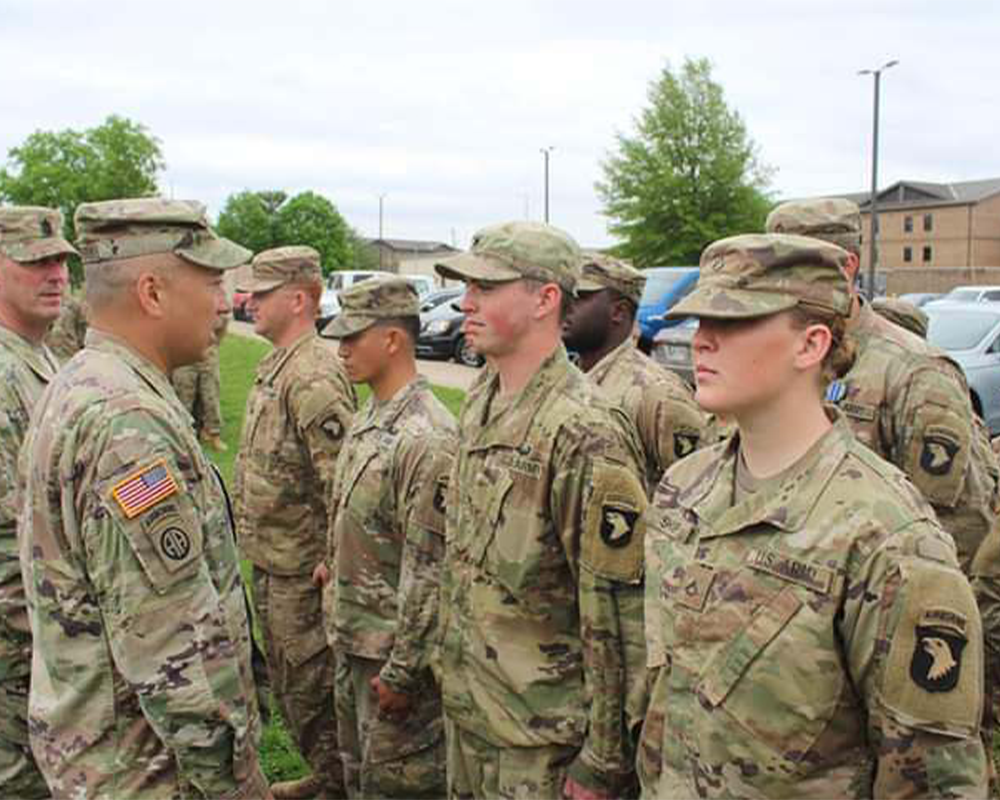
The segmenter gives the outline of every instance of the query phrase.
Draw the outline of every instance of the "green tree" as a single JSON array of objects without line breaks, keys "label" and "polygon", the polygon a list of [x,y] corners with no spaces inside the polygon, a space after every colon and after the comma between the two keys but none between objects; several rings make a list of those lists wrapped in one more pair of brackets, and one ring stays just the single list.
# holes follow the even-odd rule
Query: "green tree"
[{"label": "green tree", "polygon": [[765,192],[772,170],[758,161],[757,150],[739,113],[727,106],[721,86],[712,80],[710,63],[705,59],[686,59],[678,75],[667,66],[648,89],[648,104],[635,121],[634,136],[617,135],[617,148],[602,164],[604,179],[595,186],[604,203],[604,212],[611,220],[609,230],[622,240],[615,252],[640,267],[697,263],[702,250],[712,241],[730,235],[762,230],[771,203]]},{"label": "green tree", "polygon": [[157,175],[165,167],[159,141],[144,126],[119,116],[111,115],[99,126],[82,131],[68,129],[56,132],[37,131],[29,135],[24,143],[8,151],[6,164],[0,171],[0,200],[19,205],[40,205],[62,209],[66,220],[66,235],[73,237],[73,214],[80,203],[120,198],[148,196],[157,194]]},{"label": "green tree", "polygon": [[290,198],[283,191],[243,191],[228,198],[218,219],[217,228],[220,234],[256,252],[276,247],[292,245],[307,245],[313,247],[320,253],[324,274],[334,270],[357,268],[364,256],[359,238],[347,223],[332,202],[318,193],[307,191]]}]

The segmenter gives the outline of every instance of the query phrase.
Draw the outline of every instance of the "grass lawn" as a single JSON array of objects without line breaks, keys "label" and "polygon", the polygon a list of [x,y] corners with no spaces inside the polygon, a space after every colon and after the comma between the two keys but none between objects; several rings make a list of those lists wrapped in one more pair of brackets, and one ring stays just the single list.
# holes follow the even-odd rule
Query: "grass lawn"
[{"label": "grass lawn", "polygon": [[[236,335],[227,335],[222,342],[220,356],[221,390],[221,404],[224,423],[222,437],[229,449],[224,453],[208,453],[219,468],[228,484],[232,483],[233,469],[249,392],[254,382],[256,365],[271,349],[271,345],[258,340]],[[277,713],[265,728],[261,745],[261,764],[270,782],[294,779],[307,774],[308,768],[298,753]],[[434,392],[453,413],[457,414],[465,395],[461,390],[437,386],[433,386]],[[366,386],[361,386],[358,393],[363,403],[368,399],[369,392]],[[244,576],[248,576],[248,563],[243,563]]]}]

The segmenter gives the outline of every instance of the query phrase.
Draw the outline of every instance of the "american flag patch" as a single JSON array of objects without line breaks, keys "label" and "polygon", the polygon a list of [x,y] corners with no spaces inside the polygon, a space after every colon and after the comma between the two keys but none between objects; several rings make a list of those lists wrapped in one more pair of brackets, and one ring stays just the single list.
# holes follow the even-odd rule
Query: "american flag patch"
[{"label": "american flag patch", "polygon": [[147,509],[178,491],[178,486],[168,469],[165,460],[161,459],[124,479],[113,488],[112,495],[122,509],[128,519],[132,519]]}]

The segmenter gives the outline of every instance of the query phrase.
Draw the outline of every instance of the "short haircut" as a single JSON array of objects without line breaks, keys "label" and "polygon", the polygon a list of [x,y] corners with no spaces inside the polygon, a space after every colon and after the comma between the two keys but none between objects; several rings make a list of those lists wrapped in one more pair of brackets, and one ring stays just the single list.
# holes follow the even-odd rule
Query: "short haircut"
[{"label": "short haircut", "polygon": [[552,283],[560,288],[561,295],[559,311],[559,320],[561,322],[566,320],[572,308],[573,303],[576,296],[554,281],[544,281],[534,278],[522,278],[523,282],[527,285],[530,290],[536,292],[549,283]]},{"label": "short haircut", "polygon": [[405,316],[391,317],[378,320],[374,325],[378,327],[393,327],[401,330],[410,338],[411,343],[415,345],[419,337],[421,324],[419,316],[415,315],[409,315]]},{"label": "short haircut", "polygon": [[119,298],[123,292],[132,286],[142,272],[152,272],[164,279],[168,278],[169,270],[161,265],[149,264],[147,255],[134,258],[84,263],[85,289],[85,301],[92,308],[99,308],[107,306]]}]

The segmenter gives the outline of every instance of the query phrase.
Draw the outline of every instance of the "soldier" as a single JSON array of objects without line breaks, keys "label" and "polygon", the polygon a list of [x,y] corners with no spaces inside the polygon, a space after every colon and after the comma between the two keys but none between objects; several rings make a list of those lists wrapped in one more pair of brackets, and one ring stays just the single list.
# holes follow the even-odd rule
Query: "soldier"
[{"label": "soldier", "polygon": [[253,599],[265,643],[270,681],[275,699],[312,774],[300,780],[275,784],[272,788],[275,798],[344,797],[344,786],[334,709],[334,660],[322,625],[322,589],[311,581],[314,569],[325,557],[328,521],[328,505],[337,457],[356,406],[356,397],[331,344],[320,339],[315,330],[315,319],[322,287],[319,253],[311,247],[291,246],[264,251],[254,258],[251,278],[240,290],[252,293],[248,303],[255,317],[255,331],[276,346],[259,364],[248,402],[236,468],[236,511],[241,552],[253,563]]},{"label": "soldier", "polygon": [[470,252],[437,263],[441,276],[466,281],[464,333],[492,366],[468,393],[459,421],[460,441],[447,504],[447,549],[441,596],[441,678],[446,726],[449,793],[451,797],[612,797],[631,788],[634,777],[634,731],[643,711],[632,702],[645,681],[644,644],[641,634],[642,541],[634,526],[646,504],[642,451],[629,421],[603,401],[598,389],[569,363],[560,330],[579,278],[581,253],[568,235],[548,225],[518,222],[491,226],[476,233]]},{"label": "soldier", "polygon": [[62,309],[58,317],[49,329],[45,339],[45,343],[61,363],[65,363],[83,348],[87,327],[86,309],[83,299],[67,292],[64,298]]},{"label": "soldier", "polygon": [[370,385],[372,398],[349,432],[338,463],[327,571],[321,568],[319,577],[331,580],[332,612],[327,624],[337,657],[337,717],[350,797],[443,797],[445,790],[444,738],[440,695],[429,666],[437,618],[439,575],[444,552],[444,499],[456,441],[456,421],[416,371],[414,348],[419,332],[419,298],[411,282],[393,277],[360,282],[340,294],[341,311],[323,332],[340,339],[340,353],[351,381]]},{"label": "soldier", "polygon": [[687,385],[677,374],[663,368],[639,351],[632,340],[631,332],[646,279],[644,275],[624,262],[601,254],[586,253],[582,267],[582,278],[577,287],[577,298],[563,328],[563,339],[567,348],[580,356],[579,366],[604,392],[611,404],[622,409],[635,426],[644,451],[648,493],[652,493],[667,467],[697,449],[704,433],[706,422]]},{"label": "soldier", "polygon": [[174,368],[200,359],[210,343],[217,315],[228,312],[221,273],[246,261],[250,253],[212,232],[201,203],[150,198],[82,204],[75,214],[84,267],[91,321],[84,350],[58,373],[38,402],[19,462],[23,497],[18,537],[34,645],[29,716],[32,749],[55,798],[271,797],[256,755],[259,721],[250,664],[250,632],[227,498],[221,479],[204,455],[167,377]]},{"label": "soldier", "polygon": [[229,316],[220,316],[214,331],[213,342],[205,356],[195,364],[182,367],[174,371],[171,380],[178,397],[192,416],[196,432],[204,445],[217,452],[226,452],[228,447],[221,437],[223,423],[221,409],[220,352],[221,341],[227,331]]},{"label": "soldier", "polygon": [[972,409],[968,388],[960,367],[947,356],[917,336],[876,314],[868,304],[862,302],[854,287],[860,259],[860,216],[857,205],[843,199],[786,202],[772,211],[766,222],[767,231],[797,234],[822,239],[841,246],[849,253],[846,269],[853,297],[848,331],[858,350],[854,366],[842,379],[832,382],[825,397],[842,411],[857,437],[875,452],[904,471],[932,505],[943,527],[954,537],[962,567],[967,571],[977,550],[993,524],[998,508],[998,471],[985,429]]},{"label": "soldier", "polygon": [[32,755],[28,735],[28,693],[31,664],[31,640],[17,550],[17,462],[30,417],[37,400],[58,369],[57,360],[43,343],[47,331],[60,312],[60,305],[68,279],[67,256],[76,252],[61,236],[62,216],[58,211],[39,207],[0,207],[0,797],[47,798],[50,793]]},{"label": "soldier", "polygon": [[973,594],[959,566],[953,541],[938,525],[931,508],[900,471],[857,442],[841,413],[823,405],[824,385],[851,365],[844,331],[852,300],[843,270],[848,253],[818,239],[780,235],[748,235],[721,240],[705,249],[697,288],[669,313],[701,317],[693,345],[699,405],[734,416],[739,431],[728,441],[697,452],[668,470],[646,515],[647,644],[655,679],[641,746],[640,771],[645,797],[985,797],[988,760],[978,734],[982,692],[982,629]]},{"label": "soldier", "polygon": [[896,298],[883,297],[872,299],[871,306],[874,311],[897,325],[917,335],[922,339],[926,339],[929,321],[927,314],[921,309],[906,301]]}]

